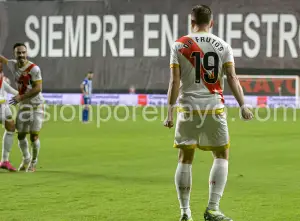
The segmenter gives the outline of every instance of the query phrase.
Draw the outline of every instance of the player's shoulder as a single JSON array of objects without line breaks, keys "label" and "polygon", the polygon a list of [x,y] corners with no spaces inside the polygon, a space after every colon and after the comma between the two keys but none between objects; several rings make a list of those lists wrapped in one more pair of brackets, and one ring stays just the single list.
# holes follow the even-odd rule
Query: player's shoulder
[{"label": "player's shoulder", "polygon": [[17,60],[13,59],[8,59],[7,62],[7,66],[10,71],[14,73],[17,68]]},{"label": "player's shoulder", "polygon": [[182,35],[184,36],[180,36],[175,42],[179,44],[185,44],[189,39],[190,41],[191,36],[189,35]]},{"label": "player's shoulder", "polygon": [[13,59],[9,59],[8,58],[7,63],[9,66],[12,65],[16,65],[17,64],[17,60]]},{"label": "player's shoulder", "polygon": [[226,41],[219,37],[211,33],[208,33],[208,37],[209,36],[216,40],[216,42],[219,42],[224,50],[226,51],[228,48],[232,48],[230,46]]},{"label": "player's shoulder", "polygon": [[13,63],[17,63],[17,60],[13,59],[9,59],[6,61]]},{"label": "player's shoulder", "polygon": [[40,67],[36,64],[30,61],[28,61],[29,65],[28,63],[28,68],[30,69],[30,73],[35,73],[40,72]]},{"label": "player's shoulder", "polygon": [[189,41],[195,41],[195,39],[199,39],[204,38],[205,41],[208,41],[207,38],[213,39],[215,42],[219,42],[222,46],[229,46],[229,45],[226,41],[219,37],[211,33],[205,32],[200,32],[198,33],[190,33],[190,34],[179,37],[175,42],[175,44],[178,44],[183,45],[189,43]]},{"label": "player's shoulder", "polygon": [[88,82],[88,79],[86,78],[84,78],[82,83],[85,84],[89,83]]},{"label": "player's shoulder", "polygon": [[31,72],[40,72],[41,71],[39,66],[35,65],[31,70]]},{"label": "player's shoulder", "polygon": [[191,40],[189,36],[187,35],[185,35],[180,37],[176,40],[175,41],[174,43],[173,41],[172,49],[177,50],[178,50],[184,47],[185,45],[186,44],[187,44],[189,40]]}]

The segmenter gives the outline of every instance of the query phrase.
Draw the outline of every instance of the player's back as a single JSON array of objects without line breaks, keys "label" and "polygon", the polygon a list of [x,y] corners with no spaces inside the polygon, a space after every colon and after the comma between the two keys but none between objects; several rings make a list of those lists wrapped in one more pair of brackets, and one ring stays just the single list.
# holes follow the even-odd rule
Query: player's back
[{"label": "player's back", "polygon": [[[232,50],[228,44],[218,37],[210,33],[204,32],[198,32],[179,38],[173,46],[172,50],[175,50],[171,53],[176,53],[175,57],[177,56],[177,63],[179,64],[181,75],[181,81],[179,99],[181,106],[190,106],[194,109],[210,109],[213,107],[224,107],[223,89],[224,85],[224,65],[234,62],[232,54]],[[173,55],[171,58],[171,64],[176,63],[176,59]]]}]

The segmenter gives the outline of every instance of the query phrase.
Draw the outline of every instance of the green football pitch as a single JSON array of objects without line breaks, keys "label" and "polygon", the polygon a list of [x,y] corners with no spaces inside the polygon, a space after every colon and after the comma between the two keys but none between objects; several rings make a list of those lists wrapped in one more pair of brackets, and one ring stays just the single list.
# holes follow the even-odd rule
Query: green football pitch
[{"label": "green football pitch", "polygon": [[[126,112],[121,108],[114,111],[123,121],[119,121],[115,118],[97,124],[96,109],[93,114],[93,122],[83,125],[79,120],[80,111],[75,107],[76,111],[73,115],[70,108],[50,107],[51,120],[45,122],[41,135],[41,149],[37,173],[11,173],[1,170],[0,176],[1,194],[0,221],[95,221],[172,221],[179,220],[180,211],[174,184],[174,175],[177,164],[177,151],[172,147],[173,143],[174,129],[163,128],[161,114],[147,114],[148,118],[158,117],[150,123],[144,119],[142,108],[129,109],[130,118],[124,120]],[[300,111],[286,110],[272,110],[269,117],[267,110],[262,109],[255,115],[262,120],[255,119],[249,123],[238,119],[238,109],[229,109],[228,118],[231,140],[231,148],[228,183],[221,204],[221,209],[236,221],[297,221],[300,216],[300,159],[299,155],[300,141]],[[210,152],[197,151],[193,167],[193,184],[191,196],[191,207],[195,221],[202,221],[208,197],[208,178],[212,161]],[[16,136],[10,159],[16,168],[22,159],[17,144]],[[101,118],[107,116],[107,109],[101,111]],[[63,113],[67,121],[63,120],[59,113]]]}]

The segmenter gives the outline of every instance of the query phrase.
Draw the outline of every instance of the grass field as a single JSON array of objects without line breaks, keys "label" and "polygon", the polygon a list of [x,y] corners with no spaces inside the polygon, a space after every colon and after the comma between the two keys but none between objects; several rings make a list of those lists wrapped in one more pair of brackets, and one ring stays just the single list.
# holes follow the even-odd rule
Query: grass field
[{"label": "grass field", "polygon": [[[141,109],[136,109],[137,116],[121,123],[114,119],[104,122],[98,128],[96,121],[83,125],[78,120],[79,112],[76,113],[77,118],[70,122],[63,122],[59,116],[56,121],[46,122],[41,133],[41,149],[37,173],[9,173],[1,170],[0,176],[1,194],[0,221],[95,221],[174,221],[179,219],[178,203],[174,183],[174,175],[177,164],[177,151],[172,148],[174,131],[163,127],[160,119],[150,122],[143,120]],[[294,122],[292,110],[288,111],[287,118],[284,122],[282,110],[277,112],[277,121],[274,120],[274,110],[269,120],[262,122],[255,120],[247,122],[238,119],[237,109],[230,109],[228,118],[231,137],[231,151],[228,184],[221,205],[222,210],[236,221],[298,221],[300,216],[300,162],[299,158],[300,138],[300,110]],[[194,220],[202,221],[208,197],[208,176],[212,161],[210,153],[197,151],[193,169],[193,183],[191,202]],[[12,165],[18,166],[21,159],[16,138],[11,156]],[[260,110],[260,117],[267,117],[267,111]],[[70,109],[65,109],[65,115],[70,117]],[[118,113],[121,115],[125,113],[120,109]]]}]

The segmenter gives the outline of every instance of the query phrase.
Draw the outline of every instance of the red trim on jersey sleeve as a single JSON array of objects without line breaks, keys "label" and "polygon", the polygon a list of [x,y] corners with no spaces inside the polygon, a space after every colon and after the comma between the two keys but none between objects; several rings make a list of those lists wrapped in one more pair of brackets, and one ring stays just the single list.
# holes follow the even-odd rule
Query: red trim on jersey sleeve
[{"label": "red trim on jersey sleeve", "polygon": [[3,72],[0,72],[0,88],[2,88],[3,80],[4,80],[4,76]]},{"label": "red trim on jersey sleeve", "polygon": [[[200,57],[202,58],[204,57],[204,53],[198,45],[198,44],[194,42],[194,40],[188,37],[184,36],[185,37],[182,37],[176,41],[184,44],[188,46],[189,47],[184,47],[181,49],[179,49],[179,51],[192,65],[195,69],[195,65],[196,66],[194,57],[191,56],[193,52],[200,52]],[[212,84],[205,82],[204,78],[204,74],[206,71],[201,63],[201,77],[202,81],[207,88],[210,92],[212,94],[216,93],[216,92],[221,95],[223,104],[224,102],[223,91],[220,85],[220,81],[218,80],[216,83]]]}]

